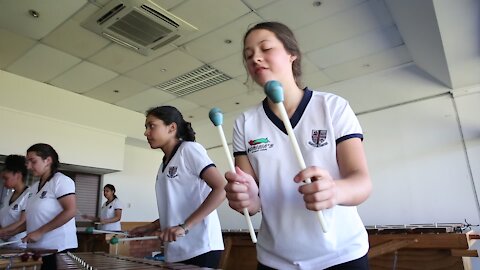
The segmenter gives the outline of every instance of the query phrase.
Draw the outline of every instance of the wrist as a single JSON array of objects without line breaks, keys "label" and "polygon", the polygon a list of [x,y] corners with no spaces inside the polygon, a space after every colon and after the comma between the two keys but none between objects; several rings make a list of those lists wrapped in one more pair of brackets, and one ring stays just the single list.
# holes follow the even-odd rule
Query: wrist
[{"label": "wrist", "polygon": [[182,224],[177,225],[184,230],[185,235],[188,234],[189,230],[188,225],[187,227],[186,223],[182,223]]}]

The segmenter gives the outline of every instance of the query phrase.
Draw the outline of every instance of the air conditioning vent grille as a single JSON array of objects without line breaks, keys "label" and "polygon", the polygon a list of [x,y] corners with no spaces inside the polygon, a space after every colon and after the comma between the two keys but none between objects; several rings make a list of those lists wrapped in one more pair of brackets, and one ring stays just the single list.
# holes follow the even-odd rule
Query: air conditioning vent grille
[{"label": "air conditioning vent grille", "polygon": [[158,24],[134,10],[126,15],[116,22],[112,24],[109,28],[111,31],[127,38],[134,41],[140,45],[145,46],[153,43],[169,34],[172,31]]},{"label": "air conditioning vent grille", "polygon": [[157,11],[145,5],[143,5],[140,7],[144,10],[157,17],[168,23],[174,27],[177,28],[179,27],[179,24],[178,24],[169,18],[165,16]]},{"label": "air conditioning vent grille", "polygon": [[177,96],[182,96],[190,94],[215,85],[219,84],[223,82],[231,79],[231,77],[208,65],[205,65],[201,67],[188,73],[168,81],[160,84],[155,87],[167,92],[173,94]]},{"label": "air conditioning vent grille", "polygon": [[122,9],[126,7],[122,4],[118,4],[118,5],[114,7],[114,8],[110,10],[105,14],[97,20],[97,23],[101,25],[102,24],[107,21],[113,16],[122,10]]}]

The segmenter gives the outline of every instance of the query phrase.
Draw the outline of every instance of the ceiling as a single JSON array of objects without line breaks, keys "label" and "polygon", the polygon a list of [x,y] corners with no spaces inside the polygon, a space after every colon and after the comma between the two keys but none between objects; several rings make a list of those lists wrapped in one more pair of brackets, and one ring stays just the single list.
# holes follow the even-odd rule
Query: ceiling
[{"label": "ceiling", "polygon": [[[248,80],[241,58],[243,32],[254,23],[271,20],[283,22],[293,29],[303,52],[303,83],[316,88],[413,62],[442,84],[452,89],[480,83],[478,0],[326,0],[316,1],[294,0],[151,0],[156,4],[199,29],[186,35],[146,56],[119,45],[82,27],[82,23],[110,0],[21,0],[0,0],[0,69],[86,96],[142,113],[152,106],[167,104],[179,108],[191,122],[207,119],[209,109],[214,106],[221,108],[225,113],[241,110],[259,102],[265,96]],[[178,96],[155,87],[161,84],[205,65],[205,63],[232,78],[188,95]],[[29,10],[34,10],[40,15],[36,18],[29,14]]]}]

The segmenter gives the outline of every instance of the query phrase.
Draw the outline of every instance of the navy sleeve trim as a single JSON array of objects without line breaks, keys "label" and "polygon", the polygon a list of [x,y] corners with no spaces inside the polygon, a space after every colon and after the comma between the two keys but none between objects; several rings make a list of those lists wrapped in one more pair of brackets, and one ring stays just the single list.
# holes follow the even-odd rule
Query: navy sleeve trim
[{"label": "navy sleeve trim", "polygon": [[337,139],[336,142],[337,145],[342,142],[349,139],[354,138],[359,138],[362,142],[363,140],[363,134],[357,133],[352,134],[346,135]]},{"label": "navy sleeve trim", "polygon": [[199,175],[199,177],[203,179],[202,174],[203,176],[203,174],[208,168],[212,167],[216,167],[215,164],[212,164],[214,163],[208,165],[202,169]]},{"label": "navy sleeve trim", "polygon": [[247,155],[247,152],[245,151],[237,151],[239,152],[234,152],[233,155],[234,157],[243,155]]},{"label": "navy sleeve trim", "polygon": [[73,193],[69,193],[61,196],[56,199],[58,200],[64,197],[71,195],[75,195],[74,191]]}]

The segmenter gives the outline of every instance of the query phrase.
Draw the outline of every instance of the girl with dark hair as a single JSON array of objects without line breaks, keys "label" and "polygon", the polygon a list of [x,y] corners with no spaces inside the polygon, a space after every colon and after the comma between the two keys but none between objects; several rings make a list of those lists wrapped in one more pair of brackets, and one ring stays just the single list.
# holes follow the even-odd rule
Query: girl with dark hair
[{"label": "girl with dark hair", "polygon": [[115,194],[116,190],[112,184],[108,184],[104,186],[103,193],[107,201],[103,203],[100,213],[100,218],[92,216],[84,215],[82,217],[98,223],[100,224],[99,229],[109,231],[121,231],[121,222],[120,222],[122,214],[123,205]]},{"label": "girl with dark hair", "polygon": [[[247,71],[256,83],[263,87],[268,81],[275,80],[284,86],[284,105],[308,168],[301,170],[293,150],[278,108],[272,101],[266,98],[261,104],[241,114],[234,123],[233,147],[237,172],[226,172],[227,183],[226,189],[230,207],[240,212],[246,207],[252,215],[262,210],[262,221],[259,232],[257,246],[258,269],[368,269],[368,236],[356,209],[358,205],[367,199],[371,191],[371,182],[362,143],[363,135],[359,122],[347,101],[333,94],[302,88],[300,83],[301,69],[301,54],[293,33],[287,26],[276,22],[264,22],[256,25],[246,32],[243,41],[244,45],[243,56]],[[316,212],[322,210],[327,224],[327,232],[323,233]],[[307,178],[313,181],[309,184],[297,185]]]},{"label": "girl with dark hair", "polygon": [[182,114],[175,108],[170,106],[163,106],[150,109],[146,112],[145,135],[152,149],[161,149],[164,154],[163,160],[158,172],[155,189],[156,190],[159,219],[149,224],[133,229],[130,233],[134,235],[141,235],[154,233],[165,242],[165,257],[167,262],[177,262],[204,267],[217,268],[224,248],[220,224],[216,210],[225,198],[225,180],[208,156],[206,150],[199,144],[195,142],[195,134],[189,122],[184,121]]},{"label": "girl with dark hair", "polygon": [[[25,224],[25,209],[27,200],[31,190],[26,185],[24,180],[27,175],[26,160],[24,156],[16,155],[10,155],[6,157],[5,166],[2,170],[1,174],[5,188],[14,190],[7,195],[1,205],[0,212],[0,237],[8,242],[20,240],[26,235],[26,231],[16,233],[16,230],[21,226]],[[9,244],[8,247],[15,248],[26,248],[26,244],[22,242]]]},{"label": "girl with dark hair", "polygon": [[[26,157],[27,161],[27,167],[35,177],[39,177],[39,180],[32,185],[31,190],[32,196],[27,200],[26,215],[26,226],[27,234],[22,240],[27,243],[28,248],[55,249],[59,252],[77,248],[77,242],[75,221],[76,209],[75,182],[72,179],[58,171],[59,165],[59,158],[57,153],[49,144],[39,143],[28,148]],[[56,269],[56,255],[52,254],[43,257],[42,269]]]}]

